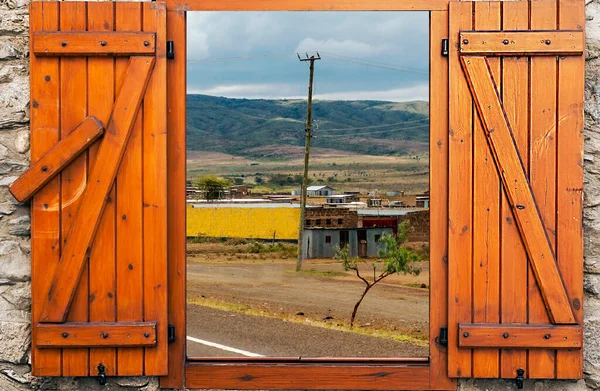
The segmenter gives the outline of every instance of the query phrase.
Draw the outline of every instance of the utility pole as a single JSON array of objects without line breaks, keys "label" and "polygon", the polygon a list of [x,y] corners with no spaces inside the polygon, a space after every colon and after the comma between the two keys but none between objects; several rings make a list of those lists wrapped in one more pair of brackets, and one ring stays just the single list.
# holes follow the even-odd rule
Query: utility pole
[{"label": "utility pole", "polygon": [[310,62],[309,71],[308,99],[307,102],[307,116],[305,134],[305,143],[304,166],[303,179],[301,193],[300,218],[298,236],[298,248],[296,268],[296,272],[301,271],[303,258],[303,234],[305,223],[305,214],[307,193],[308,181],[309,159],[312,125],[312,100],[313,88],[314,62],[321,59],[318,51],[316,56],[309,57],[307,53],[305,58],[298,57],[301,62]]}]

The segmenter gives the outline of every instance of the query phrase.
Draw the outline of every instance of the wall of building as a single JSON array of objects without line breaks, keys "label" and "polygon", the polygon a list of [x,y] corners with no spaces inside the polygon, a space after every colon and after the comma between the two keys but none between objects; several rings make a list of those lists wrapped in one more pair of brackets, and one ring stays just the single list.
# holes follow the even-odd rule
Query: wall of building
[{"label": "wall of building", "polygon": [[[304,231],[303,240],[303,254],[308,258],[333,258],[336,254],[334,248],[340,246],[340,233],[342,230],[336,229],[309,229]],[[366,230],[367,244],[367,255],[370,257],[376,257],[381,247],[374,238],[377,236],[381,237],[385,233],[392,234],[392,228],[371,228]],[[359,243],[358,238],[357,229],[343,230],[349,233],[349,239],[350,257],[357,257]],[[327,237],[330,237],[330,243],[327,242]]]},{"label": "wall of building", "polygon": [[272,238],[289,240],[298,239],[298,225],[300,213],[300,208],[282,207],[278,208],[228,207],[210,207],[194,208],[188,205],[187,210],[187,237],[197,236],[220,237],[233,237],[263,239],[272,239]]},{"label": "wall of building", "polygon": [[[27,0],[0,0],[0,346],[0,391],[41,390],[136,390],[153,391],[158,389],[157,378],[128,378],[110,379],[107,387],[101,388],[95,379],[64,378],[60,379],[32,378],[28,364],[30,356],[30,291],[29,234],[30,224],[28,206],[18,205],[7,191],[7,187],[28,164],[29,137],[28,82],[28,32]],[[585,243],[585,380],[576,382],[542,381],[527,381],[526,390],[571,391],[600,390],[600,103],[600,0],[586,0],[587,28],[585,155],[585,198],[584,221]],[[463,391],[496,391],[515,390],[514,382],[504,381],[462,381],[458,388]]]}]

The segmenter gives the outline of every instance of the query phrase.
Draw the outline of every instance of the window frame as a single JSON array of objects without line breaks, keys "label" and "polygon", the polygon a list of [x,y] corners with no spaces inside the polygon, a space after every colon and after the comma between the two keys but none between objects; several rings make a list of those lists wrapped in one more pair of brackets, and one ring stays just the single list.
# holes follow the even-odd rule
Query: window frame
[{"label": "window frame", "polygon": [[[438,343],[440,328],[447,327],[448,310],[447,275],[448,163],[448,57],[442,56],[442,39],[448,38],[448,0],[289,0],[284,2],[275,0],[167,0],[167,39],[174,42],[175,57],[167,62],[167,93],[168,115],[167,119],[168,197],[168,287],[169,323],[175,327],[176,339],[169,346],[169,374],[159,380],[162,388],[247,389],[295,389],[398,390],[456,390],[456,381],[447,376],[447,348]],[[186,214],[185,195],[186,179],[186,141],[185,137],[186,115],[186,11],[215,11],[428,11],[430,16],[429,84],[430,126],[429,150],[430,154],[430,264],[429,357],[411,358],[316,358],[312,359],[258,358],[195,359],[186,357],[186,238],[185,234]]]}]

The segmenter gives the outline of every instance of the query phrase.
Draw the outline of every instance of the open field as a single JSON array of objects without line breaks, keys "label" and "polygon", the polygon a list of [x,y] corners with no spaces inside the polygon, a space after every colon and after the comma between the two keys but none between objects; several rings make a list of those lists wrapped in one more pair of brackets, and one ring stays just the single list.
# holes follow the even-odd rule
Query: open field
[{"label": "open field", "polygon": [[[428,262],[422,262],[422,273],[418,276],[393,275],[374,287],[362,303],[353,330],[348,326],[352,309],[365,286],[352,272],[344,270],[335,259],[305,259],[302,273],[295,273],[295,245],[280,243],[274,246],[241,240],[232,240],[228,242],[188,243],[188,335],[201,339],[268,356],[366,356],[377,355],[385,357],[402,356],[427,356],[429,283]],[[234,356],[238,354],[189,341],[189,354],[197,356]],[[368,262],[360,270],[367,275],[373,273]]]},{"label": "open field", "polygon": [[[383,192],[393,190],[401,190],[409,194],[415,194],[428,190],[429,172],[428,155],[422,155],[418,159],[408,156],[381,156],[361,155],[349,152],[320,148],[311,149],[310,178],[314,184],[326,184],[343,191],[360,191],[364,193],[377,189]],[[267,186],[270,176],[276,174],[301,175],[303,165],[303,147],[278,147],[278,152],[268,159],[251,159],[217,152],[187,151],[187,160],[188,180],[211,174],[224,177],[244,177],[244,183],[256,185],[252,193],[269,192],[288,192],[301,186]],[[256,177],[264,179],[264,184],[256,184]]]}]

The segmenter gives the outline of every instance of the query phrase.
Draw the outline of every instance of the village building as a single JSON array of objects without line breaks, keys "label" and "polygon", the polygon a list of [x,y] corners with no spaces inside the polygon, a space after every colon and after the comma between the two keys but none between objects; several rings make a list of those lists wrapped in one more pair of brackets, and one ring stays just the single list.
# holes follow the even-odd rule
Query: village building
[{"label": "village building", "polygon": [[326,197],[326,204],[330,206],[335,206],[343,204],[348,204],[354,202],[359,202],[359,198],[357,195],[351,194],[341,194],[339,195],[331,195]]},{"label": "village building", "polygon": [[335,195],[336,193],[335,189],[329,186],[323,185],[316,185],[314,186],[308,186],[307,189],[307,196],[310,197],[323,196],[327,197],[328,196]]},{"label": "village building", "polygon": [[340,247],[349,246],[349,257],[377,257],[379,251],[383,246],[378,242],[384,233],[392,234],[392,228],[388,227],[384,228],[359,228],[354,228],[343,229],[331,228],[312,228],[304,230],[303,241],[303,251],[305,259],[318,258],[333,258],[336,254],[335,249]]}]

